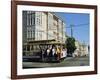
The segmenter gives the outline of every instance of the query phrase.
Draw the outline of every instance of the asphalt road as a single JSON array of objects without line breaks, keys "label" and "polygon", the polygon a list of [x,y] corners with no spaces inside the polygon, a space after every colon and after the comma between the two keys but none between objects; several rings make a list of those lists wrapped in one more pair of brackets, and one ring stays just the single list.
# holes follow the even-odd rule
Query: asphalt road
[{"label": "asphalt road", "polygon": [[58,63],[52,63],[54,62],[49,63],[43,62],[23,62],[23,68],[39,68],[52,67],[61,67],[74,66],[88,66],[89,64],[89,57],[87,56],[85,57],[75,57],[77,58],[69,57],[65,58],[64,60]]}]

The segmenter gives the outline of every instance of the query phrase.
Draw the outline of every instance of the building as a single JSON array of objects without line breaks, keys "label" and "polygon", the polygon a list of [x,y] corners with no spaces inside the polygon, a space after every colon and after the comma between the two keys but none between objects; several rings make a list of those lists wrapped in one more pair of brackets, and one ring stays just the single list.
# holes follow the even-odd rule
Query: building
[{"label": "building", "polygon": [[89,53],[88,45],[87,45],[84,43],[82,43],[80,49],[81,47],[80,51],[81,49],[81,55],[79,56],[87,56]]},{"label": "building", "polygon": [[76,40],[75,43],[76,49],[73,54],[73,57],[78,56],[80,56],[81,52],[80,49],[80,45],[79,41]]},{"label": "building", "polygon": [[[65,24],[63,20],[58,16],[55,13],[51,12],[45,12],[29,11],[23,11],[23,50],[27,52],[28,53],[27,51],[29,51],[29,52],[33,50],[34,47],[36,49],[36,46],[37,46],[38,46],[37,49],[39,46],[41,44],[64,44],[66,39],[65,36]],[[35,44],[37,45],[35,46]]]},{"label": "building", "polygon": [[64,43],[65,41],[65,24],[63,20],[62,20],[57,16],[53,13],[49,12],[41,12],[27,11],[23,11],[23,42],[25,42],[33,40],[48,40],[55,39],[57,41]]},{"label": "building", "polygon": [[78,56],[87,56],[89,54],[88,45],[87,45],[84,43],[80,43],[80,42],[76,40],[75,43],[76,49],[73,54],[73,57]]}]

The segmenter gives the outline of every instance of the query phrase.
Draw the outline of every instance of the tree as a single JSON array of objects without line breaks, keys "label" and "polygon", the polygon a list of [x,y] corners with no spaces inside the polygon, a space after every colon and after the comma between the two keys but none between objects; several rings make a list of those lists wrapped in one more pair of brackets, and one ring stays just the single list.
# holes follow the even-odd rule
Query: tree
[{"label": "tree", "polygon": [[66,40],[66,46],[68,55],[72,56],[72,55],[74,52],[76,48],[75,43],[75,39],[72,37],[68,37]]}]

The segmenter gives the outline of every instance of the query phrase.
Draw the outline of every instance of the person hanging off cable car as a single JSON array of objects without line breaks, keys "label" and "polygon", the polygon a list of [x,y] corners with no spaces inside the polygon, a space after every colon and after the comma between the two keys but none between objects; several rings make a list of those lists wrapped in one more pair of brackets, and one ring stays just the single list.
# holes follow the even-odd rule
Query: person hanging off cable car
[{"label": "person hanging off cable car", "polygon": [[57,60],[60,61],[61,55],[61,49],[58,45],[57,48],[56,52],[57,50],[57,56],[58,54]]}]

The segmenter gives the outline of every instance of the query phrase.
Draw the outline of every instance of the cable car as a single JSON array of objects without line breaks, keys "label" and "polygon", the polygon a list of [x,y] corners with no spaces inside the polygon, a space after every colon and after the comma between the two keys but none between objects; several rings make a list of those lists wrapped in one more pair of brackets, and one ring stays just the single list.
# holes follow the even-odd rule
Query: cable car
[{"label": "cable car", "polygon": [[59,62],[66,57],[67,53],[67,49],[63,46],[65,45],[59,42],[57,42],[53,39],[51,40],[44,40],[34,41],[30,41],[23,45],[23,60],[29,60],[36,61],[51,62]]}]

